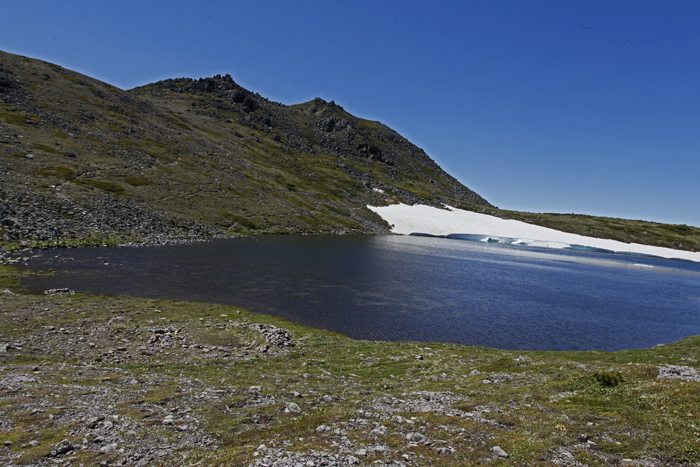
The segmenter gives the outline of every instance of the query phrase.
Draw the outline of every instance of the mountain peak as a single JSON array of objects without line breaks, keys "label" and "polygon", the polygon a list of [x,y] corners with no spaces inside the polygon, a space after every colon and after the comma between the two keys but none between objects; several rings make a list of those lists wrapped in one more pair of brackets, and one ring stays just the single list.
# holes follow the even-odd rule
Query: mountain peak
[{"label": "mountain peak", "polygon": [[365,206],[396,203],[441,205],[490,204],[443,171],[426,153],[385,125],[353,116],[335,102],[317,98],[305,103],[289,106],[273,102],[238,85],[229,74],[197,79],[185,78],[167,79],[126,91],[53,64],[0,52],[0,170],[19,175],[1,185],[6,215],[14,220],[0,234],[7,240],[48,238],[54,225],[67,235],[84,239],[93,235],[112,235],[143,238],[166,238],[179,235],[210,235],[257,231],[282,232],[388,232],[388,226]]}]

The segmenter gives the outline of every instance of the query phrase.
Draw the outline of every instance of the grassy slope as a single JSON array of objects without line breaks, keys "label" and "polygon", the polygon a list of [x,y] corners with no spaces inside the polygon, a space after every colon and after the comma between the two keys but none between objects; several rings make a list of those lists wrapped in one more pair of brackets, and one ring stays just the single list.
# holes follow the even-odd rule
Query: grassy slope
[{"label": "grassy slope", "polygon": [[[413,465],[476,465],[492,457],[491,447],[500,445],[509,455],[509,459],[493,459],[494,465],[547,465],[566,449],[577,461],[590,465],[608,465],[626,459],[657,459],[662,466],[700,462],[698,415],[700,411],[700,382],[656,378],[659,367],[668,364],[697,365],[700,338],[696,337],[652,349],[615,352],[518,352],[446,344],[398,343],[359,341],[228,306],[121,297],[78,295],[60,297],[1,294],[0,343],[20,343],[22,348],[0,353],[0,379],[23,373],[38,379],[17,391],[0,391],[0,411],[5,424],[3,439],[15,443],[0,453],[0,459],[12,455],[20,466],[40,460],[63,438],[78,444],[89,432],[79,410],[86,399],[106,414],[117,415],[111,433],[127,454],[99,452],[99,444],[73,453],[76,462],[116,462],[141,448],[182,445],[159,462],[174,465],[244,465],[254,461],[259,444],[301,454],[316,451],[338,454],[368,448],[368,457],[359,456],[362,462],[394,460]],[[259,351],[259,335],[230,325],[231,320],[270,323],[292,331],[296,345],[288,351]],[[181,330],[191,348],[176,347],[147,356],[138,353],[150,334],[144,330],[171,326]],[[451,401],[441,406],[477,416],[447,416],[438,409],[411,408],[411,401],[426,401],[419,391],[450,392]],[[179,423],[197,423],[199,436],[205,435],[210,447],[185,442],[190,435],[177,430]],[[614,386],[601,385],[600,374],[620,374],[624,381]],[[416,432],[428,437],[429,446],[422,441],[411,447],[406,435]],[[185,407],[191,408],[189,422],[163,423],[168,413],[183,421]],[[13,270],[2,267],[3,288],[15,281]],[[287,402],[297,402],[303,413],[284,412]],[[387,435],[373,435],[369,432],[380,424],[388,428]],[[321,424],[341,431],[316,432]],[[273,402],[264,406],[254,403],[261,398]],[[371,450],[378,445],[386,446],[387,452]],[[26,444],[37,439],[39,446]]]},{"label": "grassy slope", "polygon": [[577,214],[535,213],[506,210],[490,208],[460,201],[456,206],[471,211],[494,215],[503,218],[512,219],[562,231],[597,238],[611,239],[629,243],[636,243],[692,251],[700,251],[700,228],[692,226],[667,224],[645,221],[593,216]]},{"label": "grassy slope", "polygon": [[[314,105],[313,111],[304,111],[305,106],[284,107],[242,90],[255,101],[255,111],[208,91],[197,94],[183,93],[153,85],[128,92],[49,63],[0,52],[5,77],[4,102],[0,102],[0,154],[7,170],[17,176],[5,181],[6,188],[28,192],[30,197],[54,194],[58,185],[64,195],[87,207],[98,194],[130,199],[139,204],[208,225],[224,233],[246,232],[386,232],[386,223],[364,207],[422,198],[426,203],[435,197],[449,197],[448,189],[468,190],[450,177],[418,149],[381,124],[354,118],[333,104]],[[351,120],[359,129],[351,131],[358,142],[373,139],[376,150],[404,161],[391,166],[374,157],[355,154],[356,146],[341,147],[351,130],[320,131],[320,120],[336,117]],[[381,194],[357,180],[363,177],[395,187],[396,193]],[[396,141],[381,141],[386,134]]]}]

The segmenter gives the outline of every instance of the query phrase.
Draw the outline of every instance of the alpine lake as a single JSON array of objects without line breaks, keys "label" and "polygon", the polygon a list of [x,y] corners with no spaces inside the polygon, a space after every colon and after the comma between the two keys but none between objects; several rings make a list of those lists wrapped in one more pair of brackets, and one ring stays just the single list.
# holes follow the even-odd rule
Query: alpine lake
[{"label": "alpine lake", "polygon": [[32,292],[65,287],[82,292],[237,305],[313,327],[332,330],[356,339],[453,343],[514,350],[616,350],[652,347],[700,334],[700,263],[643,256],[540,248],[416,236],[260,236],[223,239],[191,244],[150,247],[51,249],[35,251],[25,267],[35,270],[56,269],[53,275],[28,275],[22,284]]}]

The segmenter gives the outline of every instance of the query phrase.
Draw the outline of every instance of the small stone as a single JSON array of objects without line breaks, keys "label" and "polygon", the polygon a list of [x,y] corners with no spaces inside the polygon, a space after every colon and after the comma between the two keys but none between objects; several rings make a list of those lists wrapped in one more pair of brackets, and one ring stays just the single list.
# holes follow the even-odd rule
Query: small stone
[{"label": "small stone", "polygon": [[103,421],[105,417],[104,416],[100,416],[98,417],[93,417],[87,420],[86,425],[88,428],[93,429],[97,428],[99,422]]},{"label": "small stone", "polygon": [[358,456],[367,456],[367,450],[363,448],[359,449],[358,449],[354,454]]},{"label": "small stone", "polygon": [[491,450],[493,455],[496,457],[504,458],[508,458],[510,456],[499,446],[493,446]]},{"label": "small stone", "polygon": [[406,434],[406,439],[409,441],[418,442],[422,442],[426,440],[426,436],[420,433],[414,432]]},{"label": "small stone", "polygon": [[114,451],[118,448],[118,444],[117,443],[113,443],[104,446],[101,448],[100,449],[101,452],[106,453]]},{"label": "small stone", "polygon": [[381,425],[371,431],[370,435],[375,437],[378,436],[385,436],[387,433],[387,429],[385,426]]},{"label": "small stone", "polygon": [[332,401],[332,397],[329,395],[324,395],[323,397],[323,401],[326,402],[330,402]]},{"label": "small stone", "polygon": [[6,446],[10,446],[13,445],[13,442],[9,440],[5,440],[7,441],[4,441],[4,445]]},{"label": "small stone", "polygon": [[30,446],[34,447],[39,446],[40,443],[36,440],[31,440],[29,443]]}]

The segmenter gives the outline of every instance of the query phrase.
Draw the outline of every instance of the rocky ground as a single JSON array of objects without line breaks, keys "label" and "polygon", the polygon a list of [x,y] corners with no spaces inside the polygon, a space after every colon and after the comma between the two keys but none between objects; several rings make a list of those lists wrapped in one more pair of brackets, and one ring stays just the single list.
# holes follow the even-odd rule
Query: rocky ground
[{"label": "rocky ground", "polygon": [[699,444],[700,377],[695,368],[700,339],[694,338],[654,349],[611,353],[516,352],[441,344],[364,342],[226,306],[134,298],[79,295],[62,288],[39,295],[24,295],[12,282],[13,272],[5,267],[0,291],[0,466],[26,465],[339,466],[378,464],[400,466],[437,465],[633,465],[637,466],[700,465]]}]

